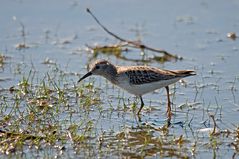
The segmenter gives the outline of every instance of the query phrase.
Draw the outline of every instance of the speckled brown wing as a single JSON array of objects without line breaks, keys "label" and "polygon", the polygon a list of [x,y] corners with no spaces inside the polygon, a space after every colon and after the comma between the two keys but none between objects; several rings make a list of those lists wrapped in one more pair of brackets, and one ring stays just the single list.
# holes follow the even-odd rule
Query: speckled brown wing
[{"label": "speckled brown wing", "polygon": [[126,75],[130,78],[130,84],[137,85],[138,85],[146,83],[156,82],[162,80],[167,80],[172,79],[177,77],[177,74],[173,72],[165,70],[161,70],[156,68],[148,67],[142,66],[144,67],[136,66],[134,67],[128,68],[128,69],[124,71]]}]

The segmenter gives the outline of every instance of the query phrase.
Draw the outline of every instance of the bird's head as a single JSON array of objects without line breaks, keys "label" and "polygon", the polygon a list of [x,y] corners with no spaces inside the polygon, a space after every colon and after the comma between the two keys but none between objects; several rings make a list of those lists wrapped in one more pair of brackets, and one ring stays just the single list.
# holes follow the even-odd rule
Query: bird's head
[{"label": "bird's head", "polygon": [[84,75],[78,82],[79,82],[88,77],[92,75],[98,75],[106,77],[109,73],[110,74],[116,70],[114,65],[109,62],[106,60],[98,60],[94,62],[90,65],[90,67],[89,72]]}]

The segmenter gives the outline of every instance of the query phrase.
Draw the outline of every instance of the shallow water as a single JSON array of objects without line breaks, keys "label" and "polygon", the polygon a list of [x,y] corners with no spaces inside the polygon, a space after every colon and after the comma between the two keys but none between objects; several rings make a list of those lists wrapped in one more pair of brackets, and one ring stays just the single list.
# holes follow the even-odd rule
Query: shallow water
[{"label": "shallow water", "polygon": [[[28,133],[42,136],[36,132],[43,123],[56,126],[57,133],[66,138],[53,144],[43,143],[40,148],[29,148],[29,143],[25,142],[22,148],[17,147],[13,152],[7,153],[1,147],[1,157],[9,156],[14,158],[18,156],[25,157],[67,157],[71,158],[82,157],[96,157],[103,158],[111,156],[117,157],[180,158],[227,158],[238,157],[238,151],[234,145],[238,143],[237,129],[238,127],[239,97],[238,93],[239,81],[238,61],[239,57],[238,39],[234,40],[227,38],[227,33],[232,32],[239,34],[239,1],[235,0],[231,1],[222,0],[209,2],[201,0],[196,2],[186,0],[180,1],[152,1],[148,2],[140,0],[122,1],[53,1],[45,1],[17,0],[11,1],[3,0],[0,9],[0,20],[1,24],[0,35],[0,55],[4,56],[4,62],[0,67],[1,124],[0,129],[5,131],[24,132],[29,128],[27,122],[19,122],[19,128],[14,127],[14,119],[18,120],[22,117],[29,117],[28,109],[33,110],[30,100],[39,95],[38,88],[44,81],[54,88],[59,87],[64,93],[65,100],[61,103],[58,91],[53,95],[58,101],[54,104],[55,99],[51,97],[51,107],[49,112],[38,115],[40,123],[34,120]],[[90,8],[93,12],[108,29],[124,38],[132,40],[141,40],[149,46],[166,50],[184,58],[181,60],[162,63],[155,61],[146,64],[153,66],[169,69],[196,69],[197,76],[186,78],[183,83],[178,83],[170,87],[174,115],[172,121],[172,125],[166,129],[162,128],[166,122],[166,93],[164,89],[148,94],[144,96],[145,105],[140,122],[133,110],[134,101],[139,108],[139,101],[125,91],[119,89],[100,77],[93,77],[88,79],[76,86],[83,90],[81,96],[75,97],[75,86],[79,78],[88,71],[86,67],[92,58],[92,53],[86,51],[86,46],[114,44],[118,41],[103,31],[84,9]],[[21,95],[20,102],[17,109],[15,99],[17,95],[9,91],[10,86],[18,89],[24,77],[30,76],[32,96]],[[107,59],[118,65],[136,65],[144,63],[124,60],[112,55],[101,53],[97,58]],[[76,135],[90,137],[78,143],[70,137],[68,132],[73,124],[77,124]],[[125,57],[133,59],[143,59],[139,50],[130,48],[131,51],[122,53]],[[213,128],[213,122],[209,115],[215,115],[219,135],[211,136],[208,128]],[[146,51],[146,58],[159,54]],[[12,117],[8,122],[4,122],[8,114]],[[64,146],[63,150],[55,145]],[[25,48],[18,45],[24,44]],[[12,110],[19,110],[19,113]]]}]

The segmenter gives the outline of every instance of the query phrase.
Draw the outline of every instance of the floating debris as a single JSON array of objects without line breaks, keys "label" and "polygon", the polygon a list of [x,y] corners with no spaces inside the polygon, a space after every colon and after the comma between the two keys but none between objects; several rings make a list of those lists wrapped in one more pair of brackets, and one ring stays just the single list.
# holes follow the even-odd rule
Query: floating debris
[{"label": "floating debris", "polygon": [[15,47],[17,50],[27,49],[31,47],[29,46],[24,43],[18,43],[20,44],[16,44]]},{"label": "floating debris", "polygon": [[6,59],[6,56],[5,56],[1,54],[0,55],[0,68],[3,67],[4,64]]},{"label": "floating debris", "polygon": [[55,65],[56,63],[56,62],[52,60],[47,57],[42,63],[43,64]]},{"label": "floating debris", "polygon": [[114,44],[116,45],[112,45],[98,46],[92,47],[87,45],[88,49],[94,54],[94,57],[97,57],[98,53],[109,54],[113,55],[117,57],[123,56],[122,55],[122,51],[128,51],[124,49],[123,49],[121,45],[122,44]]},{"label": "floating debris", "polygon": [[229,32],[228,34],[227,32],[227,37],[233,40],[236,40],[237,36],[235,32]]}]

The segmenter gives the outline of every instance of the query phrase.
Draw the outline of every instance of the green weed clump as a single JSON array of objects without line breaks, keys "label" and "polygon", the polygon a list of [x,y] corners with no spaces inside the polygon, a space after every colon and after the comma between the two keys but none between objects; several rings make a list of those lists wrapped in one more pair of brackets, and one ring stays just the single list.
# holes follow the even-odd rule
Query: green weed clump
[{"label": "green weed clump", "polygon": [[[69,144],[78,145],[92,139],[94,128],[94,122],[89,119],[85,120],[80,118],[86,118],[85,114],[81,114],[81,108],[88,108],[83,111],[89,111],[90,106],[99,103],[99,97],[92,84],[86,85],[82,87],[78,87],[74,86],[74,83],[66,83],[68,77],[62,73],[62,71],[55,69],[56,71],[48,72],[42,77],[39,76],[32,70],[21,78],[17,85],[11,87],[9,90],[1,91],[0,112],[0,156],[4,154],[7,155],[21,153],[29,150],[27,149],[41,150],[50,145],[55,149],[55,147],[60,147],[63,151],[68,143]],[[78,116],[80,119],[72,118],[73,115]],[[76,123],[75,120],[83,122]]]}]

